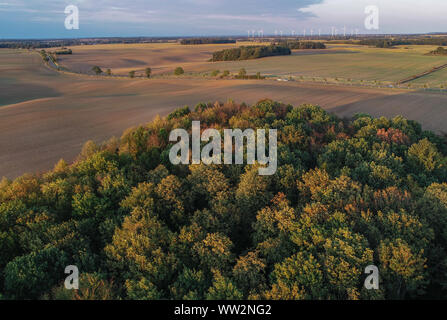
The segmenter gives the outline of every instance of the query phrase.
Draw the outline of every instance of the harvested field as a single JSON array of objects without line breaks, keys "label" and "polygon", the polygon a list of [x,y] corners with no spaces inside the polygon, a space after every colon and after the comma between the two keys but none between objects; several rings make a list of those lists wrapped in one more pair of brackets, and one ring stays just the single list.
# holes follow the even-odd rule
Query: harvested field
[{"label": "harvested field", "polygon": [[[208,62],[214,51],[240,46],[240,44],[185,46],[171,43],[165,44],[104,45],[72,47],[73,55],[60,56],[61,64],[77,72],[90,72],[94,65],[100,66],[104,71],[110,67],[115,74],[127,75],[129,71],[136,70],[138,74],[143,75],[145,67],[151,67],[155,75],[170,73],[178,66],[183,67],[186,72],[208,74],[214,70],[228,70],[233,73],[238,73],[241,68],[245,68],[250,75],[260,71],[262,75],[271,76],[286,76],[303,77],[307,79],[315,78],[332,79],[348,79],[356,82],[360,81],[379,82],[386,84],[395,83],[447,63],[447,56],[430,56],[425,54],[437,48],[433,46],[402,46],[391,49],[376,48],[352,45],[330,45],[324,50],[294,50],[292,56],[280,56],[244,61]],[[434,78],[433,85],[437,85],[440,79]],[[427,78],[429,83],[431,78]]]},{"label": "harvested field", "polygon": [[338,78],[359,81],[379,81],[385,83],[393,83],[421,73],[446,63],[447,57],[427,56],[423,54],[434,47],[413,48],[407,49],[403,48],[391,49],[372,48],[364,47],[338,48],[334,46],[326,50],[310,51],[294,51],[291,56],[272,57],[248,61],[222,62],[215,63],[211,66],[204,64],[198,65],[192,71],[206,72],[212,69],[227,70],[237,73],[240,68],[245,68],[247,72],[252,74],[259,72],[264,75],[289,76],[310,78],[315,77],[333,79]]},{"label": "harvested field", "polygon": [[77,76],[57,73],[44,66],[38,54],[25,51],[0,50],[0,164],[0,176],[16,177],[27,172],[47,171],[61,158],[71,162],[87,140],[102,142],[113,136],[120,136],[126,128],[148,122],[158,114],[165,115],[176,108],[201,102],[232,99],[238,102],[253,103],[265,97],[297,105],[304,103],[317,104],[341,116],[350,116],[361,111],[378,117],[401,115],[421,122],[425,128],[439,132],[444,130],[447,117],[447,95],[399,90],[386,90],[284,82],[247,80],[207,80],[155,79],[149,80],[113,79]]},{"label": "harvested field", "polygon": [[93,66],[100,66],[104,71],[109,68],[117,75],[127,75],[130,71],[134,70],[142,74],[147,67],[151,67],[154,74],[158,74],[172,72],[177,67],[181,66],[186,69],[196,64],[205,62],[211,58],[213,52],[221,50],[240,46],[237,44],[221,44],[199,45],[182,45],[175,43],[155,44],[131,44],[127,45],[119,44],[107,45],[79,46],[71,47],[74,53],[60,58],[60,62],[72,71],[85,73],[90,72]]}]

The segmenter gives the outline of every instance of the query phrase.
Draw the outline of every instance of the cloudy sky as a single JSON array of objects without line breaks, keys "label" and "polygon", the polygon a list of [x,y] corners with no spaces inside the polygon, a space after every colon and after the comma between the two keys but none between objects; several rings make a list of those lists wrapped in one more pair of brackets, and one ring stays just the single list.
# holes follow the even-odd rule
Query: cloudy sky
[{"label": "cloudy sky", "polygon": [[[315,34],[320,30],[322,34],[331,32],[331,28],[335,26],[340,34],[346,28],[347,33],[357,29],[359,33],[406,33],[447,32],[447,0],[255,0],[130,0],[126,1],[112,0],[0,0],[0,38],[45,38],[111,36],[163,36],[246,35],[248,30],[263,30],[265,34],[283,33],[288,35],[294,31],[298,34],[310,33],[311,28]],[[368,4],[379,7],[380,19],[379,30],[375,31],[366,30],[364,22],[366,17],[365,8]],[[67,5],[75,5],[79,8],[80,26],[79,30],[66,30],[64,22],[66,18],[64,11]]]}]

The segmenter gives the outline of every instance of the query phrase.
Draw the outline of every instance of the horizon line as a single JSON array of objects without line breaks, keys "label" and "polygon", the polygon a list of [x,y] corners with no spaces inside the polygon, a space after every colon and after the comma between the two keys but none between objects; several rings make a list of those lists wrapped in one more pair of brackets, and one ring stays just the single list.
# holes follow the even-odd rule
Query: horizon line
[{"label": "horizon line", "polygon": [[[61,37],[39,38],[14,37],[0,38],[0,41],[22,41],[26,40],[31,41],[46,41],[69,40],[82,40],[105,39],[139,39],[137,38],[146,39],[169,39],[192,38],[244,38],[251,39],[256,38],[260,39],[265,38],[283,38],[287,37],[298,38],[315,38],[320,36],[318,35],[296,35],[289,34],[281,35],[283,36],[272,34],[266,34],[262,37],[257,36],[251,37],[247,37],[247,35],[237,34],[227,35],[180,35],[158,36],[139,36],[135,35],[129,36],[96,36],[74,37]],[[445,32],[433,32],[411,33],[360,33],[356,35],[348,35],[344,36],[343,34],[337,35],[334,37],[342,37],[346,38],[368,36],[409,36],[436,35],[447,35],[447,31]],[[329,33],[320,34],[321,37],[326,36],[333,36]]]}]

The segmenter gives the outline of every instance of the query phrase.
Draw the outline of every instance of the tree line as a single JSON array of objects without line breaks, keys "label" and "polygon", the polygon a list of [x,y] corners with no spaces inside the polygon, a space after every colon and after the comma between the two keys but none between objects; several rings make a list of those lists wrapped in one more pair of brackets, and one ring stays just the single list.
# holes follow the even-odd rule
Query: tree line
[{"label": "tree line", "polygon": [[269,46],[244,46],[237,48],[227,49],[220,51],[214,52],[211,60],[212,62],[221,61],[231,61],[244,60],[257,59],[265,57],[273,56],[286,55],[291,55],[291,50],[287,47],[275,45],[271,45]]},{"label": "tree line", "polygon": [[72,49],[66,48],[62,48],[60,49],[59,49],[53,52],[54,54],[59,55],[69,55],[73,54]]},{"label": "tree line", "polygon": [[293,50],[300,49],[326,49],[326,45],[322,42],[306,41],[291,41],[285,40],[287,41],[279,41],[279,42],[275,44],[283,47],[287,47]]},{"label": "tree line", "polygon": [[232,39],[212,38],[193,38],[189,39],[184,39],[180,40],[180,44],[185,45],[192,45],[211,44],[233,44],[237,42],[237,41]]},{"label": "tree line", "polygon": [[61,39],[39,40],[0,40],[0,48],[21,49],[41,49],[59,47],[64,47],[86,45],[109,44],[123,44],[146,43],[158,43],[173,42],[177,39],[168,37],[151,38],[143,37],[116,37],[114,38],[90,38],[78,39]]},{"label": "tree line", "polygon": [[[104,72],[101,67],[97,66],[92,66],[91,71],[97,75],[100,75],[104,73]],[[144,69],[144,77],[149,79],[152,75],[152,68],[148,67]],[[177,67],[174,71],[174,75],[179,76],[184,74],[185,72],[183,68],[181,67]],[[128,74],[130,78],[134,78],[138,75],[137,74],[135,70],[131,70]],[[108,77],[113,75],[112,70],[108,68],[105,73]]]},{"label": "tree line", "polygon": [[[363,39],[359,41],[348,41],[352,44],[357,44],[370,46],[374,46],[380,48],[391,48],[395,46],[404,45],[432,45],[447,46],[447,38],[443,37],[437,38],[419,38],[415,39],[395,38],[390,39],[388,38],[379,38]],[[348,43],[347,41],[342,43]]]},{"label": "tree line", "polygon": [[443,47],[439,47],[435,50],[430,52],[429,55],[447,55],[447,49]]}]

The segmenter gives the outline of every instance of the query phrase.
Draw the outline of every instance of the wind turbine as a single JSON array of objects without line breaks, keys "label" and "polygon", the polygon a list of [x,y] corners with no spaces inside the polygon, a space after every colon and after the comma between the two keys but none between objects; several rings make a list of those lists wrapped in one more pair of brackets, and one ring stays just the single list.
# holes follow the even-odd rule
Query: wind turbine
[{"label": "wind turbine", "polygon": [[252,30],[253,40],[255,40],[256,35],[255,34],[255,30]]},{"label": "wind turbine", "polygon": [[313,37],[313,29],[311,29],[311,37]]},{"label": "wind turbine", "polygon": [[303,34],[305,39],[306,36],[306,30],[305,28]]},{"label": "wind turbine", "polygon": [[346,26],[344,26],[344,37],[346,37]]},{"label": "wind turbine", "polygon": [[321,36],[321,29],[319,29],[319,39]]}]

